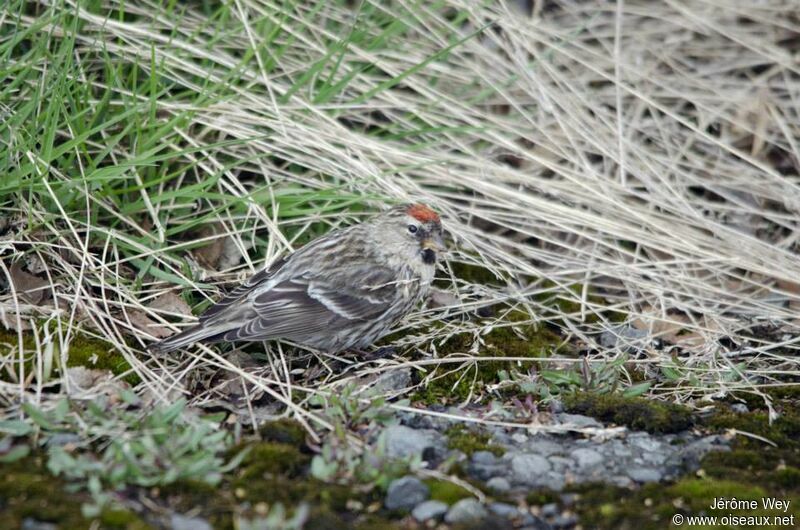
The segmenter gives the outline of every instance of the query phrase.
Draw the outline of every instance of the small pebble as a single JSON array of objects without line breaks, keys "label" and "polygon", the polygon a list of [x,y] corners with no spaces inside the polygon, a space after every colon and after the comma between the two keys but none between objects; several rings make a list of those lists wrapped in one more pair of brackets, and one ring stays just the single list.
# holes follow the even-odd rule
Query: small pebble
[{"label": "small pebble", "polygon": [[428,500],[417,505],[412,512],[412,516],[419,522],[423,522],[434,519],[438,520],[448,512],[448,505],[443,502],[434,500]]},{"label": "small pebble", "polygon": [[662,473],[655,469],[651,468],[632,468],[627,471],[628,477],[637,482],[643,483],[652,482],[659,482],[662,478]]},{"label": "small pebble", "polygon": [[586,448],[574,449],[569,455],[576,460],[578,467],[583,469],[590,468],[597,466],[604,461],[604,457],[595,450]]},{"label": "small pebble", "polygon": [[517,507],[510,504],[499,502],[492,502],[488,507],[491,512],[496,515],[503,518],[512,518],[517,516],[521,513]]},{"label": "small pebble", "polygon": [[492,477],[487,483],[487,487],[491,490],[497,492],[502,493],[506,492],[510,490],[511,486],[509,482],[506,478],[502,477]]},{"label": "small pebble", "polygon": [[387,492],[385,503],[386,508],[391,510],[404,509],[412,509],[418,504],[428,499],[430,492],[428,486],[416,477],[410,476],[406,476],[395,480],[390,483]]},{"label": "small pebble", "polygon": [[445,522],[452,524],[480,520],[485,518],[488,514],[486,508],[479,502],[476,499],[470,498],[460,500],[453,505],[445,516]]}]

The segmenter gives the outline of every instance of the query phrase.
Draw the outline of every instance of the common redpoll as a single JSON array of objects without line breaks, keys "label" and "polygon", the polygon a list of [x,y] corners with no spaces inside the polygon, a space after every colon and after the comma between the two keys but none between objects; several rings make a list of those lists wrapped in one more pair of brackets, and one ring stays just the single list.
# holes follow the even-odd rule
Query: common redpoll
[{"label": "common redpoll", "polygon": [[362,223],[333,231],[311,242],[251,277],[200,316],[199,324],[153,345],[151,349],[157,352],[169,352],[196,342],[285,340],[317,350],[328,352],[364,348],[388,333],[394,324],[407,315],[428,292],[434,276],[438,251],[444,250],[440,218],[433,210],[421,203],[393,208]]}]

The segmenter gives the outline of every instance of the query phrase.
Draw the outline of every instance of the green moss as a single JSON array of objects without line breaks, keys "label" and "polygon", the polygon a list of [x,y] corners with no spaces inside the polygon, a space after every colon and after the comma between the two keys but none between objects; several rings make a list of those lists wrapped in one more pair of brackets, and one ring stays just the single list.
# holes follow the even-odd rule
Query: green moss
[{"label": "green moss", "polygon": [[580,392],[565,396],[564,403],[566,410],[571,413],[581,414],[593,417],[602,421],[623,425],[635,430],[642,430],[653,433],[673,433],[685,430],[692,426],[693,420],[689,409],[679,405],[661,402],[638,397],[627,397],[617,394],[599,394]]},{"label": "green moss", "polygon": [[[544,326],[537,326],[529,322],[529,316],[521,311],[514,311],[505,316],[505,321],[511,325],[498,326],[482,336],[483,345],[478,355],[485,358],[500,357],[508,357],[531,358],[531,363],[557,352],[562,346],[562,341],[558,334]],[[411,399],[429,404],[465,400],[472,392],[479,391],[482,384],[497,383],[499,371],[527,369],[526,363],[516,361],[482,360],[473,364],[468,371],[454,370],[455,366],[444,364],[436,369],[437,376],[422,389],[413,395]],[[471,350],[475,337],[470,333],[463,333],[452,336],[443,344],[437,345],[438,355],[443,356],[453,353],[463,353]],[[477,384],[473,388],[473,381]]]},{"label": "green moss", "polygon": [[532,506],[538,506],[551,503],[557,503],[560,499],[560,495],[549,490],[534,490],[536,491],[529,492],[526,497],[526,502]]},{"label": "green moss", "polygon": [[285,419],[264,423],[259,429],[259,434],[264,441],[286,444],[299,448],[304,444],[306,435],[305,429],[298,423],[292,420]]},{"label": "green moss", "polygon": [[[730,411],[727,407],[720,406],[715,413],[702,423],[708,427],[717,430],[735,429],[765,437],[780,446],[786,447],[794,444],[800,437],[800,409],[795,406],[785,406],[780,416],[770,425],[768,413],[764,411],[757,411],[741,414]],[[742,445],[757,448],[763,447],[763,442],[753,439],[748,440],[742,440]]]},{"label": "green moss", "polygon": [[67,363],[69,367],[77,366],[110,371],[116,375],[126,374],[123,379],[133,385],[139,384],[140,378],[131,369],[130,365],[121,353],[111,344],[101,340],[87,337],[82,335],[76,335],[70,343]]},{"label": "green moss", "polygon": [[140,519],[138,515],[129,510],[115,509],[106,509],[100,515],[99,520],[102,528],[123,528],[127,530],[143,530],[153,528]]},{"label": "green moss", "polygon": [[448,504],[452,504],[464,498],[472,497],[471,493],[462,487],[449,481],[439,480],[428,480],[424,482],[430,487],[430,498],[433,500],[437,500]]},{"label": "green moss", "polygon": [[[261,442],[248,445],[250,451],[243,462],[236,480],[237,486],[246,487],[250,481],[257,480],[272,476],[293,477],[299,476],[310,462],[310,456],[302,454],[297,447],[288,444],[273,442]],[[231,451],[232,455],[238,454],[244,447],[240,446]]]},{"label": "green moss", "polygon": [[709,477],[735,480],[767,489],[774,496],[800,496],[800,433],[800,416],[798,412],[799,407],[793,402],[786,401],[782,403],[783,413],[770,425],[767,412],[757,411],[741,414],[733,413],[725,407],[718,407],[717,411],[702,422],[705,426],[716,431],[726,431],[732,429],[757,435],[772,441],[776,446],[769,445],[762,441],[749,436],[736,436],[732,450],[726,453],[711,453],[704,458],[701,464],[704,471]]},{"label": "green moss", "polygon": [[457,424],[447,430],[446,434],[448,438],[448,447],[454,450],[458,450],[470,456],[477,451],[488,451],[498,456],[504,455],[505,451],[502,447],[497,446],[490,443],[491,436],[487,433],[482,431],[475,431],[471,430],[462,424]]},{"label": "green moss", "polygon": [[671,518],[674,514],[695,515],[705,514],[714,515],[778,515],[773,512],[759,508],[755,510],[710,510],[714,500],[721,497],[761,501],[762,497],[770,496],[768,491],[760,487],[735,481],[692,478],[685,478],[671,485],[650,484],[633,491],[601,484],[589,484],[573,489],[581,494],[576,507],[581,523],[584,527],[600,529],[625,529],[652,530],[670,527]]},{"label": "green moss", "polygon": [[52,523],[63,529],[88,528],[98,523],[99,527],[110,529],[143,530],[153,528],[131,511],[121,509],[105,510],[96,521],[84,518],[81,512],[81,505],[91,500],[85,493],[71,493],[66,483],[57,477],[53,477],[46,468],[43,456],[33,455],[14,463],[0,465],[0,528],[21,528],[23,519],[30,518],[41,522]]},{"label": "green moss", "polygon": [[[69,367],[82,366],[92,369],[107,370],[116,375],[126,374],[123,379],[134,386],[140,382],[140,378],[131,370],[131,366],[112,344],[101,340],[78,334],[72,337],[69,347],[67,363]],[[26,373],[31,373],[35,368],[35,362],[36,343],[32,334],[27,332],[23,334],[23,347],[27,355],[24,361]],[[10,351],[16,349],[18,344],[18,337],[16,332],[3,329],[0,332],[0,355],[6,354]],[[7,373],[0,373],[0,380],[12,381],[15,377]],[[60,353],[55,350],[54,355],[55,368],[57,372],[60,359]]]}]

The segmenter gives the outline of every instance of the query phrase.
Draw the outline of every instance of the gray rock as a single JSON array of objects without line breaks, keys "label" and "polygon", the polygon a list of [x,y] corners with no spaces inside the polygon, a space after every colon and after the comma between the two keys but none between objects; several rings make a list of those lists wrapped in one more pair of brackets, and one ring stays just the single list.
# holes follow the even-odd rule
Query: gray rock
[{"label": "gray rock", "polygon": [[412,516],[419,522],[423,522],[434,519],[437,520],[443,517],[448,511],[448,505],[443,502],[434,500],[428,500],[417,505],[412,512]]},{"label": "gray rock", "polygon": [[648,435],[638,435],[638,433],[634,433],[629,436],[629,444],[633,447],[635,447],[647,452],[660,452],[662,449],[662,443],[656,439]]},{"label": "gray rock", "polygon": [[488,505],[488,509],[494,514],[500,517],[505,518],[511,518],[516,517],[520,515],[520,511],[517,507],[510,504],[499,502],[493,502]]},{"label": "gray rock", "polygon": [[527,452],[538,454],[544,456],[548,456],[561,453],[563,450],[563,444],[559,444],[546,438],[532,438],[527,445]]},{"label": "gray rock", "polygon": [[571,468],[575,464],[574,460],[565,457],[557,456],[549,456],[548,461],[556,472],[557,471],[562,472]]},{"label": "gray rock", "polygon": [[519,445],[523,444],[528,440],[528,436],[526,434],[517,432],[511,435],[511,439],[514,443]]},{"label": "gray rock", "polygon": [[599,465],[604,461],[604,457],[595,450],[586,448],[580,448],[571,451],[570,455],[576,462],[579,469],[584,470],[593,468]]},{"label": "gray rock", "polygon": [[497,477],[490,478],[486,484],[489,489],[496,492],[502,493],[506,492],[510,490],[511,486],[508,480],[504,477],[497,476]]},{"label": "gray rock", "polygon": [[486,451],[477,451],[472,456],[471,461],[467,467],[467,472],[473,477],[485,482],[493,477],[507,474],[506,463],[498,458],[490,452]]},{"label": "gray rock", "polygon": [[426,429],[414,429],[401,425],[392,425],[387,428],[385,432],[386,453],[389,458],[402,459],[410,458],[415,456],[426,457],[431,452],[438,454],[444,454],[445,450],[445,437],[441,434],[434,430]]},{"label": "gray rock", "polygon": [[471,498],[466,498],[458,501],[452,506],[445,516],[445,523],[452,524],[480,520],[485,518],[488,514],[486,508],[479,502],[475,499]]},{"label": "gray rock", "polygon": [[389,371],[382,374],[378,377],[373,388],[379,392],[389,392],[401,390],[410,386],[411,384],[411,368],[404,368],[402,369]]},{"label": "gray rock", "polygon": [[622,488],[631,488],[636,485],[633,480],[626,476],[613,476],[606,480],[609,484]]},{"label": "gray rock", "polygon": [[666,460],[668,456],[668,451],[661,450],[663,451],[645,453],[642,455],[643,459],[648,462],[655,465],[659,465],[663,464]]},{"label": "gray rock", "polygon": [[559,513],[559,509],[557,503],[549,503],[541,506],[541,515],[545,517],[553,517]]},{"label": "gray rock", "polygon": [[658,482],[662,480],[663,476],[661,472],[653,468],[646,468],[636,467],[628,470],[627,473],[628,477],[637,482],[643,483],[652,482]]},{"label": "gray rock", "polygon": [[406,510],[414,508],[417,505],[428,499],[430,492],[428,486],[416,477],[410,476],[406,476],[395,480],[390,483],[387,492],[385,503],[386,508],[392,510],[404,509]]},{"label": "gray rock", "polygon": [[523,525],[519,530],[553,530],[553,527],[543,519],[539,517],[533,515],[529,513],[525,513],[522,518],[521,523]]},{"label": "gray rock", "polygon": [[564,488],[566,480],[564,475],[560,473],[553,471],[549,471],[544,477],[540,478],[537,485],[554,491],[560,491]]},{"label": "gray rock", "polygon": [[173,530],[212,530],[212,527],[210,523],[204,519],[195,517],[189,517],[179,514],[172,514],[170,518],[170,528]]},{"label": "gray rock", "polygon": [[488,451],[477,451],[473,454],[471,459],[473,463],[481,465],[495,465],[499,463],[499,459],[492,453]]},{"label": "gray rock", "polygon": [[743,403],[735,403],[730,406],[731,410],[737,413],[744,414],[749,412],[748,406]]},{"label": "gray rock", "polygon": [[731,450],[727,441],[716,435],[712,435],[688,443],[678,449],[678,451],[669,458],[667,462],[667,467],[673,467],[679,470],[694,470],[698,468],[703,457],[709,452],[715,450]]},{"label": "gray rock", "polygon": [[520,453],[514,455],[511,459],[511,469],[514,481],[520,483],[530,485],[538,485],[545,474],[552,469],[546,458],[535,454]]},{"label": "gray rock", "polygon": [[562,413],[557,415],[558,421],[564,424],[568,424],[573,425],[578,428],[601,428],[603,427],[602,423],[591,417],[582,415]]}]

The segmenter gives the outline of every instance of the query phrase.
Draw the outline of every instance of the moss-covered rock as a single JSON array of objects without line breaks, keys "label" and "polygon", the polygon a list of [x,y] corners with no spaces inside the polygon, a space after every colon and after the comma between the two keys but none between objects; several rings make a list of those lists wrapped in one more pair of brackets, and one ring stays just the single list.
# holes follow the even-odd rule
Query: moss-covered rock
[{"label": "moss-covered rock", "polygon": [[490,443],[491,437],[489,433],[483,431],[473,430],[462,424],[456,424],[448,429],[446,433],[448,442],[448,447],[454,450],[458,450],[469,456],[478,451],[488,451],[498,456],[502,456],[506,451],[501,447]]},{"label": "moss-covered rock", "polygon": [[[783,414],[770,425],[766,410],[756,410],[746,413],[735,413],[721,403],[710,416],[694,422],[696,427],[715,433],[728,432],[733,429],[769,439],[775,446],[751,436],[740,435],[735,438],[730,452],[712,452],[705,456],[698,471],[671,484],[648,484],[636,490],[610,487],[606,484],[586,484],[568,489],[581,495],[575,506],[582,524],[585,528],[650,530],[669,527],[673,514],[694,515],[781,516],[795,514],[795,525],[799,516],[795,508],[800,505],[800,418],[797,401],[793,399],[778,399],[773,395]],[[723,498],[758,501],[759,508],[743,510],[730,509],[714,510],[710,508],[715,499]],[[761,498],[771,498],[791,501],[790,510],[785,513],[764,507]],[[606,400],[603,412],[615,402]],[[787,526],[767,526],[758,528],[786,528]]]},{"label": "moss-covered rock", "polygon": [[607,423],[613,423],[619,425],[624,425],[634,430],[640,430],[652,433],[676,433],[687,429],[693,425],[692,413],[688,408],[678,405],[637,397],[626,397],[619,394],[600,394],[584,392],[577,392],[564,397],[564,404],[567,411],[571,413],[587,415]]},{"label": "moss-covered rock", "polygon": [[462,487],[449,481],[441,480],[434,480],[432,479],[424,481],[430,490],[430,499],[440,501],[448,504],[452,504],[464,498],[472,497],[471,493]]}]

